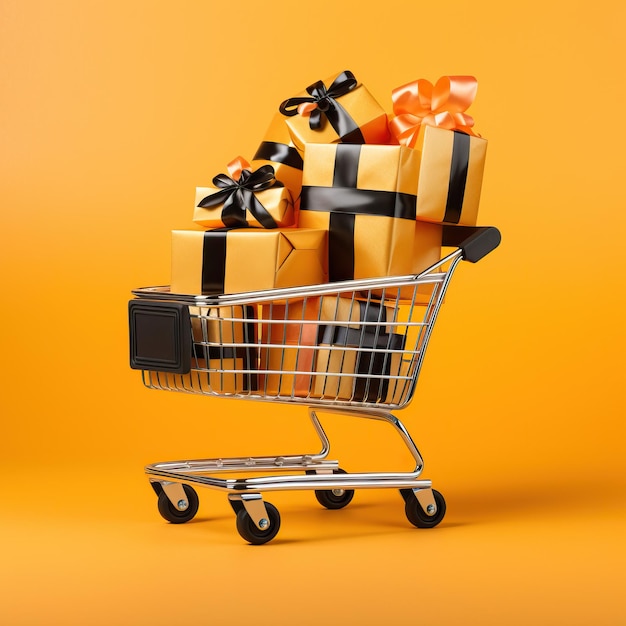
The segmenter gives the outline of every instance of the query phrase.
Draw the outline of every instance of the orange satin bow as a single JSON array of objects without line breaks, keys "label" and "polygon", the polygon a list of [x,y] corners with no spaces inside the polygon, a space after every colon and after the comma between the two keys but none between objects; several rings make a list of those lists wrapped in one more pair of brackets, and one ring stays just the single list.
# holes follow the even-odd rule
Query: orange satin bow
[{"label": "orange satin bow", "polygon": [[444,76],[439,79],[434,86],[427,79],[419,79],[393,90],[392,95],[394,117],[389,124],[390,130],[399,143],[412,148],[416,145],[421,125],[436,126],[451,130],[459,130],[474,136],[478,136],[471,128],[474,124],[473,118],[465,113],[475,98],[477,87],[477,80],[471,76]]},{"label": "orange satin bow", "polygon": [[239,156],[234,159],[229,163],[227,165],[227,169],[229,174],[232,179],[236,181],[240,178],[241,174],[244,169],[250,169],[250,164],[243,157]]}]

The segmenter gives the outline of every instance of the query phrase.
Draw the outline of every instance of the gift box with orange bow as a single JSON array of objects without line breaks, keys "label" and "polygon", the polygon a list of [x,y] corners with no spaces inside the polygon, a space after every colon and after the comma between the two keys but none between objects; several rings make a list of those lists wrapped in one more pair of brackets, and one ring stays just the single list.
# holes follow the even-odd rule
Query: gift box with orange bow
[{"label": "gift box with orange bow", "polygon": [[391,134],[399,144],[421,151],[421,163],[417,190],[416,219],[432,222],[476,225],[477,219],[487,142],[473,131],[474,120],[465,112],[474,100],[477,88],[477,80],[470,76],[447,76],[439,79],[435,85],[424,79],[417,80],[395,89],[392,94],[394,116],[389,123]]}]

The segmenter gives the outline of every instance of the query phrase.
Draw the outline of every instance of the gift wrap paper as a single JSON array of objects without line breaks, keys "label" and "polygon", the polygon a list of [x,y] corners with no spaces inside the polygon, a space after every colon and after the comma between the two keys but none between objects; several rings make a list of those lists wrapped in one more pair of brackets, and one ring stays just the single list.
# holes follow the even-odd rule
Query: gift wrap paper
[{"label": "gift wrap paper", "polygon": [[[394,309],[372,302],[358,301],[346,298],[329,298],[322,298],[322,320],[346,320],[346,324],[334,324],[320,325],[318,332],[318,345],[312,394],[316,397],[331,398],[364,402],[388,402],[390,394],[394,398],[400,395],[404,381],[396,382],[395,376],[400,375],[405,339],[403,335],[392,332],[383,322],[394,321]],[[376,325],[367,326],[356,324],[351,322],[376,322]],[[379,349],[378,353],[363,348]],[[349,376],[356,373],[364,376]],[[390,383],[394,384],[390,392]]]},{"label": "gift wrap paper", "polygon": [[327,232],[321,229],[242,229],[207,231],[179,230],[172,231],[171,281],[170,290],[174,293],[212,295],[224,293],[235,293],[324,283],[327,279]]},{"label": "gift wrap paper", "polygon": [[[356,87],[328,103],[332,111],[328,114],[321,112],[321,127],[313,130],[310,123],[310,115],[299,113],[291,117],[285,118],[294,146],[303,154],[307,143],[336,143],[340,142],[360,144],[364,143],[381,144],[387,143],[389,139],[388,121],[386,112],[366,88],[363,84],[357,83]],[[326,88],[330,87],[341,75],[331,77],[321,81]],[[309,91],[305,90],[294,97],[294,100],[310,96]],[[342,118],[342,125],[334,122],[333,112]],[[311,89],[315,84],[306,88]]]},{"label": "gift wrap paper", "polygon": [[[295,224],[294,204],[291,193],[287,187],[280,184],[255,192],[254,195],[273,221],[268,227],[289,227]],[[205,208],[198,206],[202,200],[220,191],[217,187],[196,187],[195,206],[192,220],[200,226],[210,229],[220,228],[229,225],[224,221],[222,213],[224,208],[223,203],[216,206]],[[240,211],[241,226],[265,227],[251,211],[249,207],[242,207]]]},{"label": "gift wrap paper", "polygon": [[[261,375],[259,389],[266,395],[298,396],[305,397],[309,395],[311,388],[315,349],[305,347],[316,345],[320,312],[320,298],[308,298],[298,301],[291,301],[287,304],[275,303],[262,305],[262,320],[269,320],[262,324],[262,336],[260,354],[260,368],[266,370],[277,370],[281,372],[297,372],[281,374],[271,373]],[[280,344],[281,347],[272,347],[268,344]]]},{"label": "gift wrap paper", "polygon": [[[439,224],[415,221],[415,236],[411,260],[411,268],[410,273],[416,275],[421,273],[442,259],[442,246],[443,226]],[[417,304],[428,304],[434,288],[433,284],[418,284],[416,290],[415,286],[401,288],[399,298],[404,301],[413,301]],[[396,294],[392,291],[384,295],[391,298]]]},{"label": "gift wrap paper", "polygon": [[255,169],[267,164],[272,165],[275,171],[275,177],[290,191],[296,212],[298,207],[302,183],[303,160],[301,155],[293,144],[284,116],[278,112],[270,124],[251,162],[251,166]]},{"label": "gift wrap paper", "polygon": [[416,194],[420,153],[403,146],[332,144],[309,144],[306,149],[299,223],[302,227],[327,229],[329,233],[329,280],[334,281],[411,274],[415,235],[415,218]]},{"label": "gift wrap paper", "polygon": [[487,140],[458,131],[449,130],[432,126],[423,126],[423,138],[418,148],[421,152],[421,162],[417,192],[416,216],[418,220],[474,226],[477,222],[478,211],[486,153]]}]

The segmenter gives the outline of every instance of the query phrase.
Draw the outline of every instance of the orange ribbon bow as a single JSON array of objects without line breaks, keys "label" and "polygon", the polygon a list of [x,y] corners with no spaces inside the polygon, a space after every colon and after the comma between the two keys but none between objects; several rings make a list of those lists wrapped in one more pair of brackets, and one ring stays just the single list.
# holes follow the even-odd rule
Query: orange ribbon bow
[{"label": "orange ribbon bow", "polygon": [[471,128],[474,124],[473,118],[465,113],[475,98],[477,87],[477,80],[471,76],[443,76],[434,85],[425,79],[419,79],[393,90],[392,95],[394,117],[389,124],[390,130],[400,144],[413,148],[416,144],[421,126],[428,125],[453,130],[458,130],[474,136],[478,136]]},{"label": "orange ribbon bow", "polygon": [[240,156],[238,156],[229,163],[227,165],[227,169],[229,174],[231,178],[235,180],[239,180],[241,174],[244,169],[250,169],[250,164],[247,160]]}]

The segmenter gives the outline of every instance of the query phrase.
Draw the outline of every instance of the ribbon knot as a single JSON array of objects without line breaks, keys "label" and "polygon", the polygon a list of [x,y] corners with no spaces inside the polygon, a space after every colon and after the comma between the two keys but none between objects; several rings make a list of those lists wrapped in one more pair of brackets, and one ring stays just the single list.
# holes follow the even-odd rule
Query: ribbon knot
[{"label": "ribbon knot", "polygon": [[295,97],[287,99],[280,105],[279,109],[282,114],[289,117],[297,115],[309,116],[309,127],[313,130],[321,130],[326,118],[342,137],[341,126],[346,124],[342,119],[347,115],[336,99],[348,93],[357,87],[358,83],[353,73],[347,70],[337,76],[328,89],[320,79],[305,89],[310,96]]},{"label": "ribbon knot", "polygon": [[277,228],[277,223],[254,194],[258,192],[273,187],[282,187],[282,183],[276,180],[274,168],[270,165],[265,165],[254,171],[249,170],[250,166],[243,158],[239,157],[227,165],[230,176],[222,173],[213,178],[213,185],[220,190],[208,196],[201,200],[198,206],[202,208],[210,208],[223,204],[221,219],[225,226],[230,228],[247,227],[246,212],[248,210],[264,228]]},{"label": "ribbon knot", "polygon": [[477,88],[477,80],[471,76],[443,76],[434,85],[425,79],[419,79],[393,90],[392,95],[394,117],[389,124],[390,130],[399,143],[412,148],[416,146],[421,125],[435,126],[451,130],[457,130],[473,136],[479,136],[472,129],[474,122],[473,118],[465,113],[475,99]]}]

